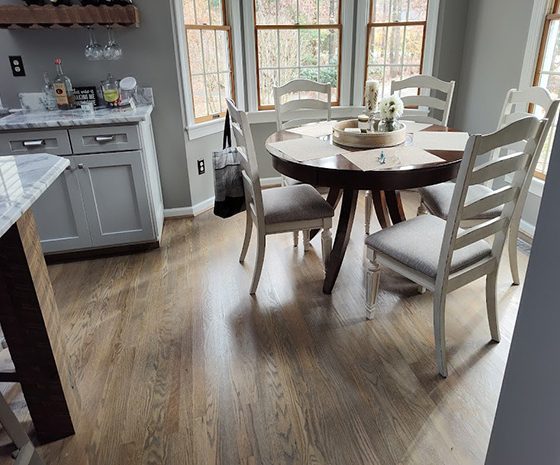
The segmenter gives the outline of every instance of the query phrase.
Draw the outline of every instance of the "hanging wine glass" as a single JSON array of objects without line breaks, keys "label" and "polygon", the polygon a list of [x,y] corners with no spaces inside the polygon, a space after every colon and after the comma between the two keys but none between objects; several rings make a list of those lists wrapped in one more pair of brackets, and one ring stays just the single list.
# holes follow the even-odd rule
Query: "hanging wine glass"
[{"label": "hanging wine glass", "polygon": [[107,25],[108,37],[108,42],[103,50],[103,55],[105,59],[110,60],[118,60],[122,57],[123,53],[122,49],[119,45],[114,38],[113,31],[111,27]]},{"label": "hanging wine glass", "polygon": [[89,36],[89,42],[85,48],[85,56],[87,60],[93,61],[97,61],[102,59],[104,54],[103,48],[97,41],[93,30],[91,26],[88,26]]}]

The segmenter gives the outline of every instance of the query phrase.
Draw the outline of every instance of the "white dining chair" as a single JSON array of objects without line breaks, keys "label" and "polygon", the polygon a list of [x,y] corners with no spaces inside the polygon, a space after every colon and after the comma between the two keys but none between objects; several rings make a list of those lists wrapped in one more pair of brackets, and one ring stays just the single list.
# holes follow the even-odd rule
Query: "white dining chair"
[{"label": "white dining chair", "polygon": [[[529,170],[532,165],[543,136],[546,122],[535,117],[528,117],[517,121],[492,134],[471,136],[467,144],[455,186],[448,221],[432,215],[422,215],[370,235],[366,240],[369,263],[367,269],[366,310],[368,319],[373,319],[378,308],[377,300],[380,277],[380,264],[395,271],[416,283],[421,288],[433,291],[433,315],[437,365],[439,373],[445,378],[448,373],[446,357],[445,322],[445,310],[447,294],[486,275],[486,301],[491,337],[498,343],[500,339],[497,311],[496,284],[498,269],[510,222],[524,184],[532,174]],[[468,188],[509,174],[514,174],[511,184],[471,202],[467,197]],[[497,207],[501,208],[501,215],[469,229],[459,228],[462,220]],[[521,141],[526,141],[522,152],[518,152],[480,164],[480,157],[484,157],[495,150]],[[493,241],[491,246],[487,240],[492,237]]]},{"label": "white dining chair", "polygon": [[17,449],[15,465],[45,465],[27,434],[10,408],[1,392],[0,394],[0,423],[3,429],[13,442]]},{"label": "white dining chair", "polygon": [[[305,124],[320,121],[331,121],[332,98],[331,85],[304,79],[295,79],[282,86],[274,87],[273,91],[277,126],[277,131],[293,128]],[[301,184],[296,180],[282,175],[282,186]],[[303,231],[304,250],[308,250],[310,246],[310,231]],[[299,238],[299,230],[293,233],[294,246],[297,247]],[[315,186],[321,194],[327,194],[329,189]],[[317,97],[305,96],[306,92]]]},{"label": "white dining chair", "polygon": [[262,190],[261,187],[257,161],[252,134],[246,113],[237,109],[235,105],[230,99],[226,99],[231,122],[232,135],[234,135],[239,156],[243,180],[246,205],[246,227],[244,240],[239,261],[243,263],[247,253],[252,233],[252,226],[256,225],[257,241],[257,251],[250,294],[255,294],[260,278],[264,260],[266,241],[267,235],[291,232],[300,230],[321,229],[322,253],[325,266],[328,262],[332,246],[332,238],[331,231],[334,209],[312,186],[305,184],[273,188]]},{"label": "white dining chair", "polygon": [[[429,75],[416,75],[405,79],[392,81],[391,86],[391,94],[401,94],[405,91],[412,89],[415,95],[400,95],[405,107],[403,119],[427,124],[433,124],[447,127],[452,103],[455,85],[455,81],[444,81]],[[372,210],[373,206],[372,191],[366,191],[365,206],[365,232],[369,235]]]},{"label": "white dining chair", "polygon": [[[546,119],[545,135],[537,149],[537,154],[530,169],[533,174],[546,141],[556,120],[560,101],[555,99],[546,89],[539,87],[531,87],[523,90],[512,89],[508,91],[500,116],[498,128],[501,128],[510,123],[528,116],[534,116],[527,111],[531,106]],[[455,185],[452,181],[419,189],[421,196],[421,205],[418,214],[430,213],[445,219],[449,216],[451,202]],[[509,230],[508,250],[512,280],[515,285],[520,284],[517,243],[522,214],[532,179],[530,176],[520,192],[519,201],[513,215]],[[485,195],[493,193],[493,182],[486,183],[472,186],[467,193],[467,199],[473,201]],[[498,217],[501,213],[501,208],[496,208],[466,219],[469,225],[491,218]],[[498,159],[513,148],[506,150],[496,150],[491,155],[492,160]]]}]

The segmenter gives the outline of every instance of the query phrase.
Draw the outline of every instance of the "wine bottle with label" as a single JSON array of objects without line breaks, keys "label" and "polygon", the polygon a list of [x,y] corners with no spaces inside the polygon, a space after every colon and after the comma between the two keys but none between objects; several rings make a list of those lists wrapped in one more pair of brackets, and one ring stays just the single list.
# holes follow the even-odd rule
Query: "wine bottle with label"
[{"label": "wine bottle with label", "polygon": [[58,57],[55,61],[57,75],[53,83],[54,92],[58,108],[62,110],[71,109],[75,107],[75,100],[74,91],[70,79],[63,73],[62,66],[62,60]]}]

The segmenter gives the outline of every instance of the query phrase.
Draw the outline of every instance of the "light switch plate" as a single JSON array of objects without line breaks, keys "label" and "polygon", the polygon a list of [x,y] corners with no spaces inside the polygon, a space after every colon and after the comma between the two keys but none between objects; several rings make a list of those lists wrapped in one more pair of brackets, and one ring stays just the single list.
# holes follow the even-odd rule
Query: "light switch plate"
[{"label": "light switch plate", "polygon": [[9,56],[10,65],[12,70],[12,73],[14,77],[22,77],[26,76],[22,58],[21,56]]}]

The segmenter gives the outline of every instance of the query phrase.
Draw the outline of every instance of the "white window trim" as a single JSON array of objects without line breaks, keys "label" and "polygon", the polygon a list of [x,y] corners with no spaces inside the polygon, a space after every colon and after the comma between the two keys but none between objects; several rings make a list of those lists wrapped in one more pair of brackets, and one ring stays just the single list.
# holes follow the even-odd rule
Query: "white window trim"
[{"label": "white window trim", "polygon": [[[361,112],[366,64],[367,28],[370,0],[349,1],[341,0],[342,44],[340,70],[340,106],[333,108],[333,118],[353,117]],[[239,107],[249,112],[250,123],[268,123],[275,122],[275,110],[258,110],[256,55],[254,24],[253,0],[225,0],[228,14],[228,23],[231,27],[232,35],[232,48],[236,97]],[[171,0],[174,12],[174,25],[176,32],[176,50],[180,83],[182,88],[183,116],[186,123],[185,128],[189,140],[205,137],[223,131],[224,118],[199,123],[195,123],[192,100],[184,20],[183,5],[181,0]],[[432,74],[435,54],[439,6],[440,0],[429,0],[423,69],[426,74]],[[547,0],[535,0],[542,3]],[[344,75],[349,78],[341,79]]]},{"label": "white window trim", "polygon": [[[193,107],[193,101],[190,82],[190,73],[188,61],[188,53],[184,23],[183,4],[181,0],[172,0],[173,21],[176,34],[176,49],[179,79],[183,91],[181,97],[184,110],[185,130],[190,141],[191,140],[217,133],[223,131],[224,118],[199,123],[195,122]],[[228,14],[228,23],[231,27],[232,41],[232,50],[236,99],[242,108],[245,104],[245,91],[242,84],[244,81],[241,31],[239,2],[224,0],[226,4],[226,10]]]},{"label": "white window trim", "polygon": [[[364,78],[366,74],[367,60],[366,61],[367,37],[367,28],[370,16],[370,0],[358,0],[357,8],[356,43],[355,49],[358,51],[363,49],[363,53],[357,52],[355,59],[354,76],[354,93],[353,100],[354,104],[359,104],[363,101],[364,83]],[[439,15],[440,0],[429,0],[428,4],[423,61],[422,66],[423,74],[431,75],[433,71],[435,56]]]},{"label": "white window trim", "polygon": [[[535,73],[546,13],[547,13],[548,0],[535,0],[531,17],[527,42],[525,50],[522,69],[519,84],[519,89],[527,88],[532,86]],[[542,197],[545,181],[533,176],[529,190],[529,192],[539,197]]]}]

